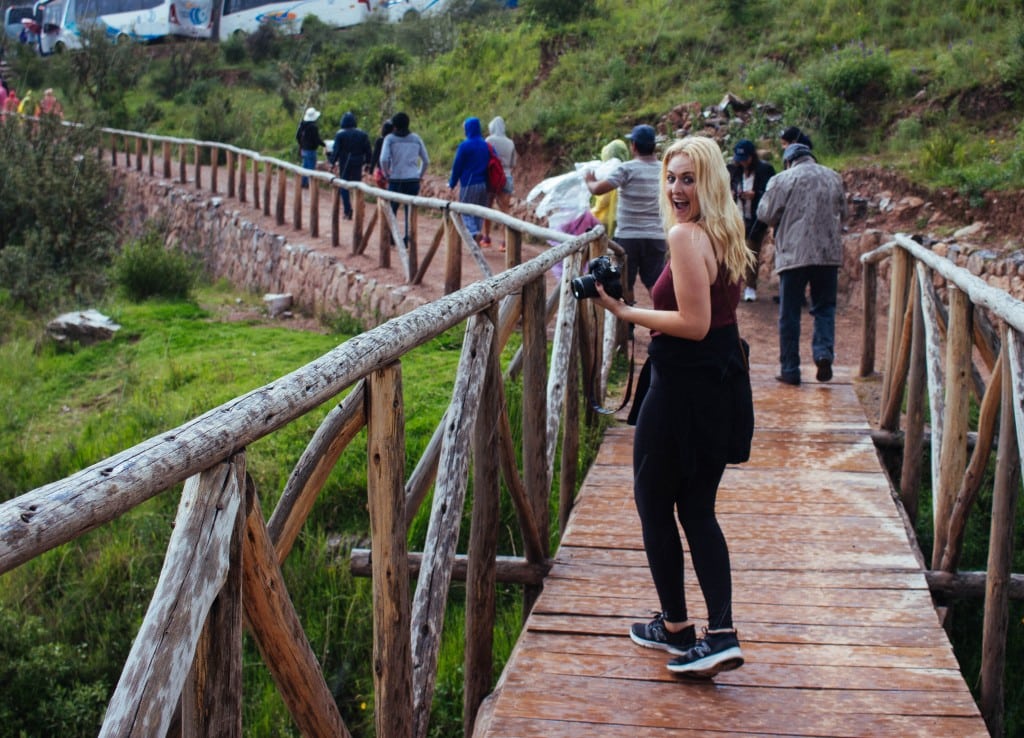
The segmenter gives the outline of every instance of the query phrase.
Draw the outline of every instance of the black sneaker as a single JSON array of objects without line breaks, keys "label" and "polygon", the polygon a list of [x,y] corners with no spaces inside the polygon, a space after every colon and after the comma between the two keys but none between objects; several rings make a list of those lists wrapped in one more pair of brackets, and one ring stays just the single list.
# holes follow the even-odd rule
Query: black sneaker
[{"label": "black sneaker", "polygon": [[664,613],[659,613],[653,620],[647,623],[635,623],[631,626],[630,637],[637,644],[645,647],[660,649],[673,654],[681,655],[686,653],[696,644],[695,629],[692,624],[675,633],[669,632],[665,627]]},{"label": "black sneaker", "polygon": [[697,641],[695,645],[678,657],[668,662],[667,667],[672,672],[692,677],[709,678],[721,672],[736,669],[743,665],[744,661],[739,645],[736,630],[708,632],[705,628],[703,637]]},{"label": "black sneaker", "polygon": [[817,369],[816,378],[819,382],[826,382],[831,380],[833,376],[832,367],[832,362],[827,359],[819,359],[815,361]]}]

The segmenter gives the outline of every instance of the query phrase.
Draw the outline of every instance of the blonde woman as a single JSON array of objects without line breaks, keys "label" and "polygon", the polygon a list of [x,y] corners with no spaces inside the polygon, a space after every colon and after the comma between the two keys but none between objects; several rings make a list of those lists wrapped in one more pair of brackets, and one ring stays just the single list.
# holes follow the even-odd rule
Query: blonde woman
[{"label": "blonde woman", "polygon": [[[744,664],[732,618],[731,570],[727,545],[715,514],[717,488],[727,463],[746,461],[753,427],[753,413],[745,348],[741,343],[735,318],[742,278],[753,257],[745,241],[744,224],[732,196],[724,156],[713,139],[689,136],[670,145],[661,164],[661,210],[667,233],[669,260],[652,290],[653,310],[630,306],[599,291],[599,302],[621,319],[650,329],[651,384],[640,406],[634,442],[634,492],[649,566],[661,606],[653,621],[633,624],[629,636],[639,645],[664,650],[676,656],[666,666],[675,673],[706,678]],[[685,601],[683,550],[673,512],[682,524],[707,610],[708,624],[699,640]]]}]

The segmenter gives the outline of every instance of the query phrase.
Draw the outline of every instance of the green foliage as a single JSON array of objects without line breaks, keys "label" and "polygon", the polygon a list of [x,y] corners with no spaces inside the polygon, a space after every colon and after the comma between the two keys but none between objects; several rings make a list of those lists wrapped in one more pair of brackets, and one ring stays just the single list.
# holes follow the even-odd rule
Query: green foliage
[{"label": "green foliage", "polygon": [[0,682],[3,686],[3,698],[0,702],[0,731],[9,736],[27,735],[94,736],[98,731],[106,705],[108,688],[101,680],[83,673],[82,666],[87,662],[86,649],[82,644],[75,646],[54,642],[41,617],[17,613],[0,602]]},{"label": "green foliage", "polygon": [[258,64],[278,58],[282,52],[282,40],[280,32],[270,24],[263,24],[254,32],[244,37],[244,44],[247,52],[252,61]]},{"label": "green foliage", "polygon": [[0,287],[6,289],[13,300],[32,310],[58,305],[77,305],[101,293],[105,285],[104,270],[109,263],[114,243],[113,223],[118,211],[116,199],[111,197],[109,171],[92,153],[98,135],[92,130],[63,127],[54,119],[32,123],[9,123],[0,127]]},{"label": "green foliage", "polygon": [[123,128],[129,118],[126,102],[127,92],[134,88],[148,65],[148,56],[139,44],[129,43],[111,44],[102,28],[84,29],[81,34],[82,48],[69,51],[51,58],[57,69],[57,74],[68,77],[71,93],[80,98],[97,124]]},{"label": "green foliage", "polygon": [[189,298],[199,272],[195,260],[178,250],[165,248],[161,234],[154,224],[149,224],[144,234],[137,240],[125,246],[114,263],[114,277],[116,283],[128,299],[137,302],[153,297],[184,300]]},{"label": "green foliage", "polygon": [[[173,45],[166,64],[160,65],[150,77],[150,84],[155,93],[163,100],[168,100],[201,80],[206,80],[215,66],[219,53],[216,46],[199,40],[191,40]],[[200,100],[195,104],[203,104]]]},{"label": "green foliage", "polygon": [[596,10],[596,0],[522,0],[521,7],[530,14],[532,19],[541,24],[564,24],[573,22],[587,15],[593,14]]},{"label": "green foliage", "polygon": [[383,45],[373,49],[367,54],[362,67],[362,79],[369,84],[381,84],[385,79],[396,71],[410,64],[411,60],[409,54],[399,47],[391,45]]}]

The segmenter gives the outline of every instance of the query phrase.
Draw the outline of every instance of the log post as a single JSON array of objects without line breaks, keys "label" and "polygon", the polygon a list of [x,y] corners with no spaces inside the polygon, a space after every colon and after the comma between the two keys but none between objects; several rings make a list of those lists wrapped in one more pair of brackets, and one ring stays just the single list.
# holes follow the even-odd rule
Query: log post
[{"label": "log post", "polygon": [[172,175],[171,142],[166,140],[162,142],[162,170],[164,179],[170,179]]},{"label": "log post", "polygon": [[922,289],[918,278],[918,298],[914,301],[910,358],[907,386],[906,422],[900,482],[900,495],[901,501],[911,521],[916,522],[917,518],[924,446],[924,436],[927,376],[926,378],[924,323],[920,294]]},{"label": "log post", "polygon": [[932,552],[931,569],[941,568],[941,557],[947,541],[949,519],[957,491],[966,466],[967,453],[966,449],[969,413],[969,396],[968,383],[971,367],[972,333],[970,326],[972,305],[966,294],[951,283],[948,287],[949,303],[949,318],[947,334],[945,399],[946,414],[944,418],[938,480],[932,480],[937,490],[934,523],[935,539]]},{"label": "log post", "polygon": [[[311,178],[310,183],[309,233],[312,238],[319,238],[319,222],[320,186],[319,181]],[[299,200],[301,204],[301,196]]]},{"label": "log post", "polygon": [[[239,504],[234,522],[235,530],[230,541],[229,566],[225,582],[213,603],[202,631],[190,674],[181,698],[182,736],[208,736],[212,735],[241,738],[242,734],[242,644],[243,622],[242,583],[242,543],[248,511],[243,504]],[[236,484],[240,495],[244,494],[245,483],[244,452],[231,459],[236,467]]]},{"label": "log post", "polygon": [[185,144],[181,142],[178,146],[179,182],[183,184],[187,183],[187,152]]},{"label": "log post", "polygon": [[251,482],[247,480],[248,513],[243,548],[243,598],[246,623],[288,710],[303,735],[321,738],[351,738],[303,629],[287,589],[275,551],[264,524],[259,503]]},{"label": "log post", "polygon": [[882,386],[881,408],[886,407],[893,390],[893,365],[897,358],[901,338],[899,329],[903,322],[907,303],[907,291],[911,257],[902,247],[893,250],[891,259],[890,292],[884,375]]},{"label": "log post", "polygon": [[202,164],[201,160],[202,148],[198,143],[193,146],[194,162],[195,186],[197,190],[202,190]]},{"label": "log post", "polygon": [[[340,246],[340,232],[341,210],[340,193],[334,188],[332,188],[331,227],[331,245],[334,249]],[[354,252],[357,247],[355,242],[358,237],[358,230],[354,237],[353,246]]]},{"label": "log post", "polygon": [[236,194],[236,156],[233,150],[227,149],[226,154],[227,184],[227,197],[234,198]]},{"label": "log post", "polygon": [[353,248],[361,252],[363,248],[364,230],[366,223],[366,202],[364,192],[360,189],[354,189],[350,192],[353,208],[352,237],[353,243]]},{"label": "log post", "polygon": [[211,173],[210,192],[215,195],[218,194],[219,184],[219,148],[212,146],[209,149],[211,160],[210,169]]},{"label": "log post", "polygon": [[437,478],[424,545],[423,558],[412,605],[412,634],[414,717],[414,738],[426,738],[432,701],[436,686],[436,673],[445,613],[468,484],[469,454],[495,331],[494,326],[486,317],[478,314],[467,322],[460,359],[452,392],[452,399],[446,414]]},{"label": "log post", "polygon": [[[523,358],[522,423],[522,452],[523,476],[541,541],[545,547],[546,557],[549,535],[547,453],[547,438],[546,422],[547,414],[546,373],[547,356],[545,286],[543,277],[525,284],[523,288],[522,340]],[[528,614],[540,592],[538,588],[524,588],[524,617]]]},{"label": "log post", "polygon": [[[268,162],[264,164],[263,191],[263,209],[264,215],[270,216],[271,204],[272,175],[273,171],[271,164]],[[282,205],[282,220],[283,218],[283,203]]]},{"label": "log post", "polygon": [[135,137],[136,171],[143,172],[143,163],[142,144],[143,142],[141,138]]},{"label": "log post", "polygon": [[445,295],[451,294],[461,289],[462,242],[459,234],[452,224],[450,218],[446,212],[444,219],[444,229],[446,236],[446,256],[444,290]]},{"label": "log post", "polygon": [[1011,358],[1019,348],[1019,343],[1012,338],[1009,330],[1004,329],[1001,354],[1006,380],[1002,385],[1000,426],[992,506],[991,529],[986,581],[982,643],[982,658],[979,678],[980,686],[980,708],[992,736],[1003,735],[1006,658],[1006,647],[1009,624],[1008,594],[1013,556],[1013,539],[1020,474],[1020,453],[1019,436],[1024,430],[1024,415],[1021,408],[1024,403],[1024,383],[1021,378],[1021,362]]},{"label": "log post", "polygon": [[244,154],[238,154],[238,198],[241,203],[246,203],[248,198],[247,187],[248,184],[247,175],[248,162]]},{"label": "log post", "polygon": [[[190,478],[185,484],[160,577],[140,630],[137,634],[107,710],[99,736],[164,736],[171,722],[193,661],[206,614],[226,581],[231,540],[236,529],[237,512],[243,503],[236,466],[226,461]],[[202,613],[204,618],[194,617],[192,613]]]},{"label": "log post", "polygon": [[275,213],[276,224],[280,226],[285,224],[285,215],[287,184],[287,171],[282,167],[278,167],[277,195]]},{"label": "log post", "polygon": [[402,477],[405,457],[404,418],[400,364],[395,363],[369,374],[366,412],[368,423],[367,446],[368,474],[367,478],[372,546],[373,580],[373,661],[376,735],[380,738],[409,738],[413,730],[412,690],[411,615],[405,518],[405,497]]},{"label": "log post", "polygon": [[419,209],[416,206],[408,205],[408,216],[407,233],[405,245],[407,250],[406,257],[407,267],[406,272],[407,278],[407,282],[411,282],[413,277],[418,271],[418,255],[417,240]]},{"label": "log post", "polygon": [[154,144],[153,139],[147,139],[147,151],[148,173],[153,178],[155,170]]},{"label": "log post", "polygon": [[[485,376],[474,432],[473,447],[473,495],[466,590],[466,604],[463,703],[463,736],[472,736],[474,723],[481,703],[490,692],[493,667],[493,635],[496,617],[497,539],[493,532],[500,523],[499,501],[500,491],[500,470],[497,456],[499,411],[497,402],[500,395],[500,347],[497,340],[491,340]],[[493,306],[487,311],[487,318],[496,326],[499,311]]]},{"label": "log post", "polygon": [[[294,181],[293,214],[292,212],[294,230],[298,231],[302,231],[302,209],[304,193],[301,180],[302,176],[298,174],[294,174]],[[315,180],[309,177],[309,186],[311,194],[315,185]]]},{"label": "log post", "polygon": [[566,368],[566,400],[564,412],[562,450],[559,486],[559,511],[558,518],[560,539],[565,530],[574,504],[574,495],[577,482],[577,469],[580,449],[579,376],[578,333],[574,332],[573,341],[570,351],[570,359]]}]

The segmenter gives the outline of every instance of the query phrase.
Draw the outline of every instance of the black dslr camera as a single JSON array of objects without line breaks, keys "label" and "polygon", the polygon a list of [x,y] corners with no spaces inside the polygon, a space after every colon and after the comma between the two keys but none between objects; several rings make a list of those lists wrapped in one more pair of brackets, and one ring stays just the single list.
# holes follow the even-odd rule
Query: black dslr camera
[{"label": "black dslr camera", "polygon": [[590,261],[588,265],[588,274],[575,278],[571,282],[571,290],[576,300],[597,297],[598,293],[595,284],[600,283],[608,295],[616,299],[621,299],[623,295],[620,271],[607,256],[600,256]]}]

